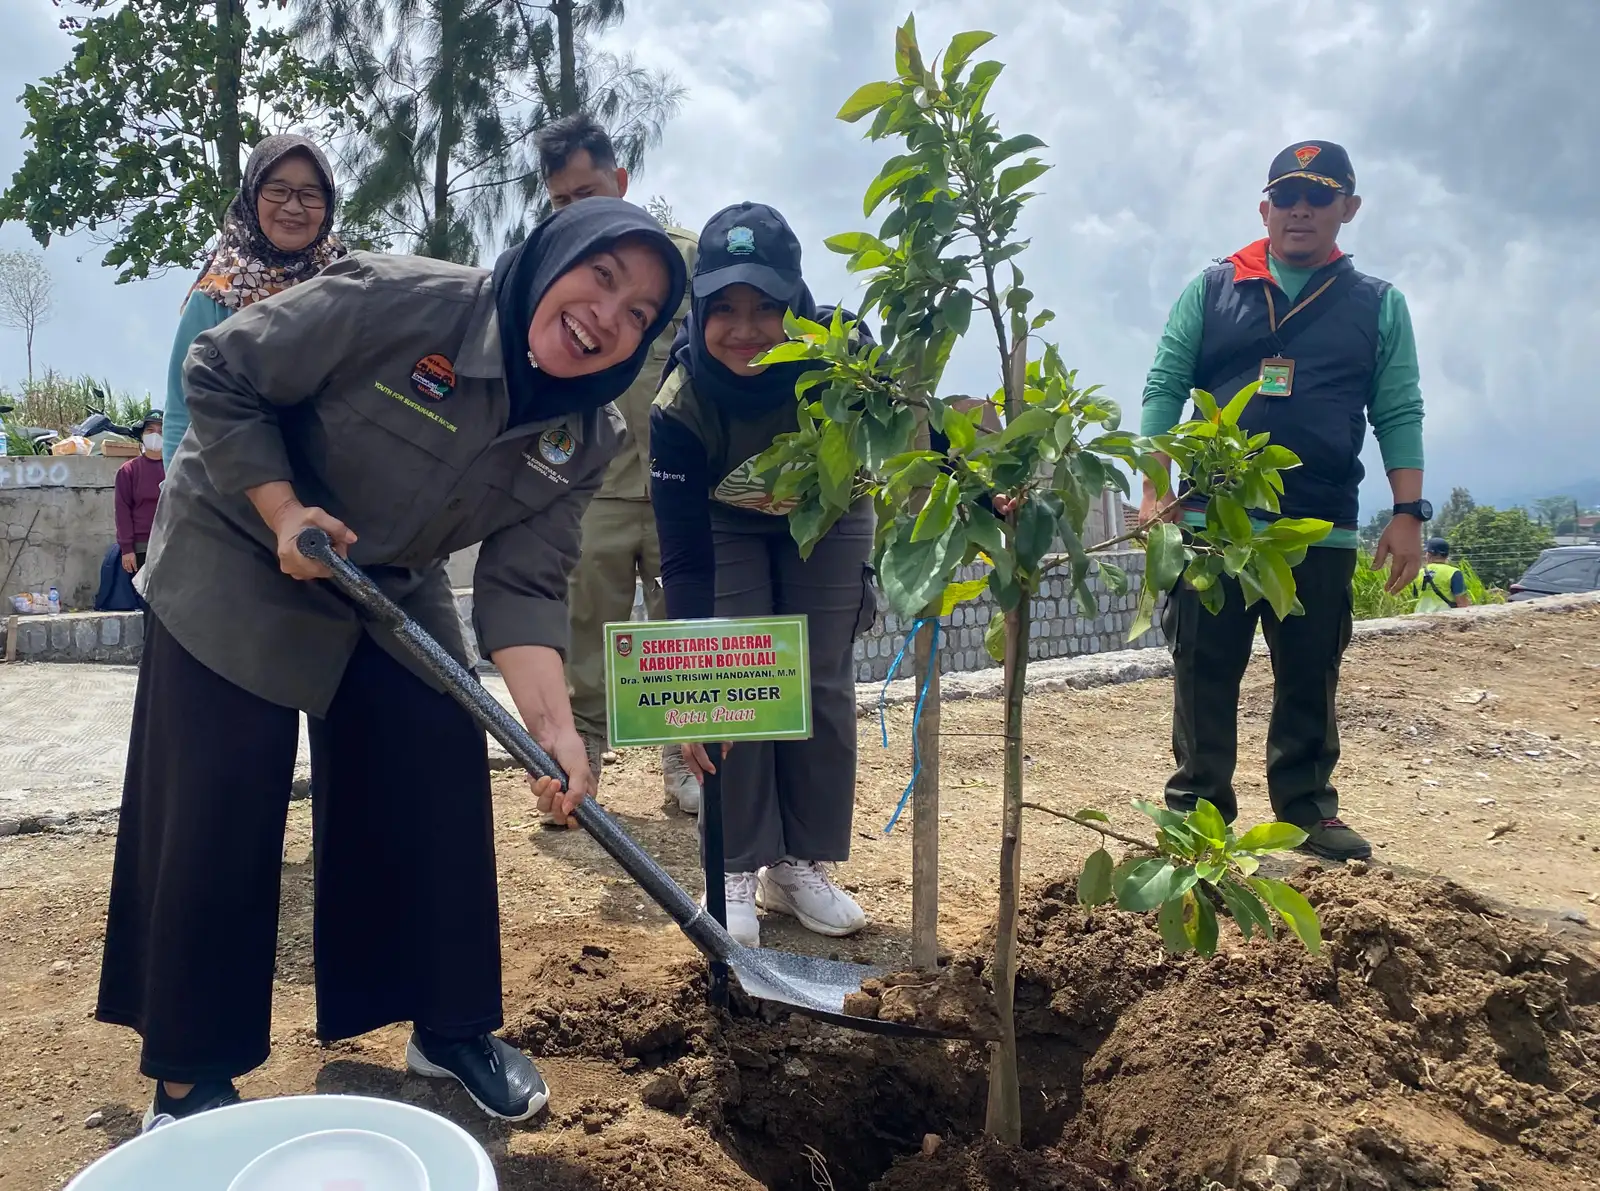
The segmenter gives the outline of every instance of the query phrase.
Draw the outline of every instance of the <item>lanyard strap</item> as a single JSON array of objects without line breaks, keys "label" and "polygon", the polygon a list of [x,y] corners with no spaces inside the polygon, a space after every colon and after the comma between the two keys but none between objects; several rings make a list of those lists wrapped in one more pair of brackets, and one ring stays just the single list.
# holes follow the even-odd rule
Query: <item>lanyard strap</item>
[{"label": "lanyard strap", "polygon": [[1332,286],[1338,275],[1329,278],[1318,288],[1295,305],[1279,320],[1276,315],[1275,303],[1271,285],[1264,286],[1270,329],[1274,334],[1297,313],[1303,310]]}]

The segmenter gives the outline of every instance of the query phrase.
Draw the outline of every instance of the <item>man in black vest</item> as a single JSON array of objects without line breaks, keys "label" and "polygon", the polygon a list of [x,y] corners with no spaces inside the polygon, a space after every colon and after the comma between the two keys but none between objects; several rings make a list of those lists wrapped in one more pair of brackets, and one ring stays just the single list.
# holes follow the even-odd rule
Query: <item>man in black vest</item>
[{"label": "man in black vest", "polygon": [[[1177,768],[1165,787],[1168,807],[1186,813],[1205,797],[1232,823],[1238,811],[1233,782],[1236,761],[1238,695],[1259,621],[1271,654],[1275,686],[1265,761],[1274,815],[1307,831],[1306,850],[1334,861],[1370,857],[1370,844],[1338,817],[1338,795],[1330,780],[1340,754],[1335,705],[1340,661],[1350,638],[1362,443],[1371,421],[1394,497],[1394,516],[1374,553],[1374,569],[1390,564],[1388,591],[1403,591],[1420,569],[1422,525],[1432,514],[1422,495],[1422,407],[1414,338],[1405,299],[1390,283],[1357,272],[1335,241],[1362,205],[1346,150],[1327,141],[1292,144],[1273,160],[1260,213],[1268,235],[1203,272],[1185,290],[1172,310],[1145,387],[1140,432],[1162,434],[1182,419],[1191,388],[1206,389],[1223,404],[1248,382],[1262,382],[1241,418],[1241,425],[1297,452],[1303,465],[1283,473],[1282,516],[1327,519],[1335,528],[1294,571],[1304,614],[1279,621],[1264,600],[1247,607],[1237,580],[1225,579],[1227,605],[1215,616],[1205,612],[1196,593],[1181,582],[1166,603],[1161,622],[1175,661],[1173,745]],[[1140,516],[1203,524],[1198,502],[1161,503],[1147,480]],[[1258,522],[1273,514],[1254,510]]]}]

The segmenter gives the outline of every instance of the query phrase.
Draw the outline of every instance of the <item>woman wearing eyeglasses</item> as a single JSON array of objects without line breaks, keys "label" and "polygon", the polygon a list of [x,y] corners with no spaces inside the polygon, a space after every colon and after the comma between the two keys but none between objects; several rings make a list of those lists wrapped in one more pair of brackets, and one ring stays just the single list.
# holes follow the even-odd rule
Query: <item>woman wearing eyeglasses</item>
[{"label": "woman wearing eyeglasses", "polygon": [[309,279],[347,251],[331,233],[336,195],[331,169],[321,150],[306,137],[285,135],[265,138],[252,153],[245,168],[241,189],[228,209],[220,239],[186,299],[171,352],[163,428],[163,463],[169,468],[190,422],[182,380],[183,365],[193,341],[203,332],[219,325],[230,315],[259,300]]}]

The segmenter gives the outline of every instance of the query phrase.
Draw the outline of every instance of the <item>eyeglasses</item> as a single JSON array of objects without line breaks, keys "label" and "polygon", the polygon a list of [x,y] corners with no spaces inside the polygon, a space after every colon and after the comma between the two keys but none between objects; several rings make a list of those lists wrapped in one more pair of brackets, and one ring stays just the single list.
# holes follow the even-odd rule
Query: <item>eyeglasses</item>
[{"label": "eyeglasses", "polygon": [[327,195],[321,187],[295,188],[281,182],[270,182],[260,188],[259,196],[272,204],[286,204],[292,196],[298,197],[301,206],[308,210],[324,209],[327,204]]},{"label": "eyeglasses", "polygon": [[1312,185],[1308,186],[1285,186],[1275,187],[1268,193],[1272,206],[1282,209],[1292,209],[1303,198],[1312,208],[1325,208],[1331,205],[1340,192],[1329,186]]}]

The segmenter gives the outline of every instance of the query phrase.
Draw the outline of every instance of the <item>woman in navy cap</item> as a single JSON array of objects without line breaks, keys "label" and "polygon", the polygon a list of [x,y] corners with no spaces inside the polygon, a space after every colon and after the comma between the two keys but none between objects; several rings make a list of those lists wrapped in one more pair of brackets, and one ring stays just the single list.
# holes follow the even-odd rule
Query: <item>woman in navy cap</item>
[{"label": "woman in navy cap", "polygon": [[[868,563],[875,525],[870,501],[862,500],[802,559],[788,528],[789,502],[773,500],[753,463],[777,435],[797,429],[795,383],[810,363],[756,364],[761,355],[785,338],[784,312],[825,322],[833,311],[818,309],[802,277],[800,244],[784,218],[771,207],[746,202],[721,210],[703,229],[692,284],[692,310],[678,337],[651,419],[652,497],[658,529],[668,615],[675,619],[807,614],[813,703],[813,737],[803,741],[741,743],[723,755],[727,929],[742,944],[759,945],[757,907],[794,916],[811,931],[830,936],[851,935],[866,923],[861,907],[833,881],[827,865],[849,858],[857,759],[852,645],[877,612]],[[700,745],[685,745],[684,760],[702,778],[714,765]]]}]

